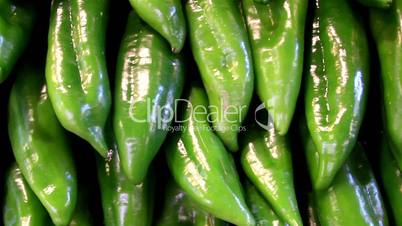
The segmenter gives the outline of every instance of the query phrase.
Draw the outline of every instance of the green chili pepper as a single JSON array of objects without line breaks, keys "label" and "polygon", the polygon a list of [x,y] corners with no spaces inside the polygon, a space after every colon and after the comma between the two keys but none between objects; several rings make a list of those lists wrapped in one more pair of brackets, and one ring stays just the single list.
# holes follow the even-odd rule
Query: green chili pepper
[{"label": "green chili pepper", "polygon": [[255,187],[249,182],[247,182],[245,187],[246,193],[246,200],[253,214],[256,221],[256,225],[259,226],[273,226],[271,225],[280,226],[287,226],[288,224],[283,222],[276,214],[271,207],[266,201],[262,195],[259,192],[256,187]]},{"label": "green chili pepper", "polygon": [[121,168],[121,163],[118,155],[117,146],[114,144],[114,153],[110,162],[99,157],[97,158],[98,172],[98,177],[100,185],[105,222],[103,223],[107,226],[129,226],[134,225],[149,226],[152,222],[153,200],[153,182],[148,178],[142,184],[135,185],[126,177]]},{"label": "green chili pepper", "polygon": [[370,7],[383,8],[387,8],[391,5],[393,0],[357,0],[359,3],[365,6]]},{"label": "green chili pepper", "polygon": [[29,186],[22,175],[20,170],[16,164],[13,164],[7,174],[5,203],[3,212],[4,222],[3,222],[5,226],[42,226],[47,225],[50,223],[48,215],[46,211]]},{"label": "green chili pepper", "polygon": [[252,128],[248,130],[245,138],[241,155],[241,163],[244,171],[250,180],[259,190],[272,207],[279,217],[290,225],[302,225],[302,221],[299,212],[293,182],[293,171],[292,166],[291,153],[285,137],[278,134],[271,121],[270,127],[268,131],[262,131]]},{"label": "green chili pepper", "polygon": [[297,99],[299,93],[303,68],[304,38],[304,31],[308,0],[280,0],[270,1],[265,4],[257,3],[253,0],[243,0],[243,9],[248,27],[248,32],[252,48],[256,81],[256,91],[263,102],[274,122],[279,134],[283,135],[287,133],[290,124],[295,110]]},{"label": "green chili pepper", "polygon": [[128,178],[136,184],[140,183],[144,180],[149,166],[163,142],[167,134],[168,128],[174,116],[175,100],[180,97],[183,88],[184,78],[184,64],[182,59],[170,51],[167,43],[159,34],[143,23],[133,11],[128,18],[127,30],[122,42],[117,67],[114,112],[114,129],[121,159],[122,167]]},{"label": "green chili pepper", "polygon": [[9,108],[8,131],[14,155],[21,171],[32,189],[49,213],[55,225],[67,225],[70,221],[73,214],[76,203],[77,186],[76,177],[76,172],[69,144],[67,139],[67,135],[57,119],[48,96],[43,73],[34,69],[30,66],[26,66],[20,71],[12,89],[9,102]]},{"label": "green chili pepper", "polygon": [[157,224],[157,226],[225,226],[226,223],[216,218],[212,215],[198,208],[198,206],[189,198],[187,194],[172,181],[168,181],[170,182],[165,186],[166,190],[165,195],[165,202],[163,205],[162,212]]},{"label": "green chili pepper", "polygon": [[242,189],[236,169],[233,160],[221,141],[210,128],[207,117],[207,109],[208,105],[206,95],[204,91],[201,87],[193,85],[191,89],[183,120],[184,121],[181,137],[175,136],[169,139],[166,149],[167,162],[174,179],[178,184],[199,207],[217,217],[228,222],[241,226],[248,226],[255,225],[254,219],[245,202]]},{"label": "green chili pepper", "polygon": [[401,130],[402,126],[402,60],[402,5],[402,0],[394,0],[392,5],[389,10],[372,9],[370,13],[370,19],[372,32],[376,43],[379,55],[381,67],[381,79],[382,79],[385,116],[385,127],[388,133],[392,150],[400,169],[402,170],[402,134]]},{"label": "green chili pepper", "polygon": [[402,214],[401,216],[402,210],[402,173],[398,166],[397,162],[392,154],[388,143],[386,139],[383,139],[382,144],[381,154],[380,161],[380,169],[383,185],[385,189],[385,193],[387,197],[391,207],[395,221],[396,225],[402,226]]},{"label": "green chili pepper", "polygon": [[33,5],[25,1],[4,0],[0,0],[0,83],[4,81],[8,76],[13,68],[18,59],[23,52],[28,43],[35,20],[36,15]]},{"label": "green chili pepper", "polygon": [[64,128],[76,134],[89,142],[104,158],[108,152],[108,148],[105,142],[104,133],[104,127],[109,114],[111,103],[111,97],[105,58],[104,48],[106,23],[108,0],[53,0],[51,12],[49,35],[49,44],[47,57],[46,76],[49,94],[51,100],[57,116]]},{"label": "green chili pepper", "polygon": [[314,153],[307,156],[314,189],[324,189],[328,187],[354,147],[363,117],[366,102],[369,65],[368,45],[365,31],[355,12],[351,8],[347,0],[332,1],[322,0],[315,0],[315,14],[312,28],[311,47],[307,63],[307,81],[305,97],[305,106],[307,125],[316,148]]},{"label": "green chili pepper", "polygon": [[357,144],[355,149],[352,153],[347,161],[336,176],[329,188],[324,190],[316,191],[314,199],[319,220],[322,225],[342,226],[351,225],[355,226],[378,225],[388,225],[387,215],[383,203],[380,191],[370,166],[361,146]]},{"label": "green chili pepper", "polygon": [[140,17],[148,24],[154,29],[162,35],[170,44],[172,51],[176,53],[180,52],[184,45],[186,37],[186,23],[185,18],[180,0],[166,0],[162,1],[156,0],[129,0],[131,4]]},{"label": "green chili pepper", "polygon": [[202,79],[208,95],[212,122],[214,128],[218,135],[229,150],[234,151],[238,150],[237,135],[241,124],[246,115],[253,91],[253,67],[251,54],[245,25],[240,12],[240,2],[236,0],[187,0],[186,9],[189,25],[189,33],[191,44],[192,52],[201,74]]}]

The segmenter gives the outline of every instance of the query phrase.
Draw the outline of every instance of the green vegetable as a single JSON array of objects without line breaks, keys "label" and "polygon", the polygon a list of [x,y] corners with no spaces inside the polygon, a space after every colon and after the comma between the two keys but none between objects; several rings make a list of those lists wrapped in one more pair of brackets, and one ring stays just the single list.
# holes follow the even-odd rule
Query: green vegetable
[{"label": "green vegetable", "polygon": [[46,77],[49,95],[58,119],[65,128],[86,140],[105,158],[108,153],[108,148],[105,142],[104,133],[104,127],[109,114],[111,103],[111,97],[105,58],[105,51],[104,46],[108,0],[53,0],[51,9],[50,24],[48,39],[48,49],[46,71]]},{"label": "green vegetable", "polygon": [[356,13],[352,9],[347,0],[330,1],[324,0],[315,0],[314,20],[312,27],[311,47],[309,51],[307,63],[307,81],[305,95],[305,108],[307,124],[315,147],[314,152],[308,151],[307,158],[314,189],[324,189],[328,187],[355,145],[357,137],[364,114],[367,91],[367,87],[369,72],[369,61],[368,44],[365,31]]},{"label": "green vegetable", "polygon": [[370,12],[370,21],[372,33],[377,46],[381,68],[381,77],[383,89],[382,89],[384,101],[383,100],[385,116],[385,127],[389,136],[391,148],[401,171],[402,169],[402,134],[401,130],[402,124],[402,69],[402,0],[394,0],[391,8],[387,10],[373,9]]},{"label": "green vegetable", "polygon": [[29,186],[22,175],[21,171],[16,164],[13,164],[9,170],[7,174],[5,203],[3,211],[4,225],[7,226],[42,226],[50,224],[48,215],[46,211]]},{"label": "green vegetable", "polygon": [[0,0],[0,83],[4,81],[9,75],[21,54],[22,54],[29,41],[32,29],[34,25],[36,14],[33,4],[28,1]]},{"label": "green vegetable", "polygon": [[290,125],[295,109],[300,88],[303,69],[304,39],[304,31],[308,0],[276,0],[270,1],[265,4],[256,3],[255,0],[243,0],[243,9],[248,27],[248,32],[252,48],[256,81],[256,90],[260,98],[269,112],[277,130],[282,135],[286,134]]},{"label": "green vegetable", "polygon": [[114,122],[114,129],[121,159],[122,168],[127,176],[133,183],[138,184],[142,182],[146,176],[149,166],[166,137],[171,121],[174,116],[175,102],[180,96],[183,88],[184,78],[184,63],[180,56],[174,54],[169,50],[168,43],[158,34],[138,18],[135,13],[131,12],[128,20],[127,29],[122,42],[117,67],[114,112],[113,118]]},{"label": "green vegetable", "polygon": [[23,175],[33,191],[47,210],[54,224],[59,225],[67,225],[70,221],[76,205],[77,195],[77,189],[76,172],[66,132],[64,130],[57,119],[49,99],[44,79],[44,74],[27,65],[19,71],[17,79],[15,82],[10,95],[9,104],[8,132],[15,158]]},{"label": "green vegetable", "polygon": [[176,182],[200,208],[225,221],[241,226],[252,226],[256,224],[245,202],[242,189],[236,169],[233,160],[221,141],[210,128],[207,119],[207,98],[203,89],[199,86],[193,85],[191,88],[184,116],[183,130],[180,137],[176,136],[170,138],[166,148],[166,155],[169,168]]},{"label": "green vegetable", "polygon": [[382,200],[381,193],[370,166],[361,146],[360,147],[359,143],[339,172],[328,189],[316,191],[314,199],[319,220],[322,225],[343,226],[351,225],[355,226],[378,225],[388,225],[387,214]]},{"label": "green vegetable", "polygon": [[383,184],[385,190],[385,194],[388,199],[393,215],[395,222],[397,226],[401,226],[402,224],[402,174],[395,159],[392,154],[387,140],[383,138],[382,144],[381,155],[379,163],[380,163],[380,171]]},{"label": "green vegetable", "polygon": [[245,25],[240,12],[240,2],[236,0],[187,0],[186,9],[189,26],[189,33],[192,51],[208,95],[212,122],[214,129],[223,142],[229,150],[234,151],[238,150],[238,146],[237,135],[241,124],[246,115],[253,92],[253,79],[254,81],[252,58]]},{"label": "green vegetable", "polygon": [[290,225],[302,225],[302,221],[299,213],[293,181],[293,172],[290,148],[285,137],[278,134],[271,121],[269,131],[261,131],[254,128],[248,129],[244,140],[243,149],[241,155],[241,163],[244,171],[250,180],[258,189],[271,206],[274,211],[282,220]]},{"label": "green vegetable", "polygon": [[264,198],[259,192],[256,187],[255,187],[249,182],[247,182],[245,187],[246,193],[246,200],[255,218],[257,226],[273,226],[271,225],[280,226],[287,226],[288,224],[283,222],[276,214],[273,210],[271,206],[268,204]]},{"label": "green vegetable", "polygon": [[216,218],[210,214],[200,209],[188,196],[184,191],[177,186],[173,181],[169,181],[169,182],[165,187],[165,201],[163,205],[162,212],[157,224],[157,226],[225,226],[226,223]]},{"label": "green vegetable", "polygon": [[156,0],[129,0],[131,4],[135,10],[143,20],[164,37],[170,44],[172,51],[176,53],[180,52],[184,45],[186,37],[186,23],[182,7],[180,0],[166,0],[162,1]]},{"label": "green vegetable", "polygon": [[122,170],[120,161],[116,145],[114,145],[114,154],[110,162],[99,157],[97,158],[98,172],[98,176],[101,192],[105,223],[106,226],[129,226],[133,225],[150,226],[152,222],[153,200],[153,183],[151,178],[146,179],[142,184],[135,185],[129,180]]}]

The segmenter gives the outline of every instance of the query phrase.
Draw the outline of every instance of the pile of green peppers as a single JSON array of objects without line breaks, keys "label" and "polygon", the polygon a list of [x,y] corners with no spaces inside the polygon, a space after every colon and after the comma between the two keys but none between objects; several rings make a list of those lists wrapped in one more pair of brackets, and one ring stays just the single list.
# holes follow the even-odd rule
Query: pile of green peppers
[{"label": "pile of green peppers", "polygon": [[3,225],[8,226],[88,226],[95,225],[118,226],[303,226],[402,226],[402,0],[132,0],[122,1],[100,0],[0,0],[0,101],[7,108],[0,130],[6,137],[0,137],[3,154],[1,165]]}]

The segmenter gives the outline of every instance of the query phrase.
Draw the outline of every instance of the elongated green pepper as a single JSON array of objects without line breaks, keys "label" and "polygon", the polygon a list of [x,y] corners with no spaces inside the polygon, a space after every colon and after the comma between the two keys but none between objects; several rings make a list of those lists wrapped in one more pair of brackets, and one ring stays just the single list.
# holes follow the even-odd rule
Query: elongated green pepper
[{"label": "elongated green pepper", "polygon": [[5,226],[42,226],[47,225],[50,223],[48,215],[45,209],[35,195],[27,183],[22,175],[21,171],[15,163],[7,173],[6,190],[6,195],[4,207],[3,212],[4,222],[3,222]]},{"label": "elongated green pepper", "polygon": [[20,71],[10,94],[9,105],[8,132],[15,158],[23,175],[34,192],[49,213],[55,225],[67,225],[70,221],[75,208],[77,191],[76,172],[66,132],[62,127],[58,121],[49,99],[43,73],[36,71],[29,66],[26,66]]},{"label": "elongated green pepper", "polygon": [[156,225],[159,226],[224,226],[227,224],[225,222],[218,219],[212,215],[198,208],[196,204],[191,200],[185,192],[172,181],[169,181],[166,187],[165,198],[165,202],[163,206],[161,215]]},{"label": "elongated green pepper", "polygon": [[383,89],[385,120],[385,127],[388,133],[393,153],[401,170],[402,170],[402,134],[401,130],[402,126],[402,60],[402,0],[394,0],[392,5],[389,10],[372,9],[370,13],[370,23],[374,39],[376,43],[380,61],[381,69],[381,77]]},{"label": "elongated green pepper", "polygon": [[202,79],[208,95],[212,122],[214,128],[218,135],[229,150],[234,151],[238,150],[237,135],[241,124],[246,115],[253,92],[253,81],[254,77],[251,53],[245,25],[242,19],[240,12],[239,2],[236,0],[187,0],[186,9],[189,25],[189,33],[191,44],[192,52],[201,74]]},{"label": "elongated green pepper", "polygon": [[316,191],[314,198],[317,213],[319,220],[322,225],[341,226],[353,225],[354,226],[378,225],[379,226],[388,225],[388,221],[386,211],[382,199],[380,191],[370,166],[361,146],[357,144],[355,149],[350,156],[337,175],[328,189]]},{"label": "elongated green pepper", "polygon": [[102,204],[104,213],[105,225],[108,226],[130,226],[134,225],[149,226],[152,222],[153,200],[153,184],[151,179],[147,179],[142,183],[138,185],[134,185],[125,175],[121,168],[121,164],[116,145],[114,145],[114,153],[110,162],[99,157],[97,158],[98,174],[102,198]]},{"label": "elongated green pepper", "polygon": [[385,193],[392,210],[394,219],[397,226],[402,226],[402,214],[401,216],[402,210],[402,172],[399,168],[397,162],[392,154],[387,140],[383,138],[382,145],[380,161],[380,169],[383,185],[385,189]]},{"label": "elongated green pepper", "polygon": [[10,0],[0,0],[0,71],[0,83],[4,81],[8,76],[13,68],[18,59],[24,50],[28,43],[35,20],[35,11],[32,4],[25,2]]},{"label": "elongated green pepper", "polygon": [[300,88],[303,69],[304,39],[304,31],[308,0],[280,0],[270,1],[266,4],[257,3],[252,0],[243,0],[243,9],[246,19],[248,27],[248,32],[252,48],[256,81],[256,90],[260,98],[269,112],[277,130],[282,135],[286,134],[294,114],[296,103]]},{"label": "elongated green pepper", "polygon": [[367,93],[369,60],[367,39],[363,26],[351,8],[347,0],[332,1],[322,0],[315,0],[315,13],[312,28],[311,46],[307,63],[307,82],[305,94],[305,109],[308,128],[316,148],[314,155],[307,155],[313,185],[314,189],[325,189],[329,185],[355,145],[357,137],[363,117]]},{"label": "elongated green pepper", "polygon": [[286,137],[282,136],[276,131],[272,122],[270,122],[268,131],[262,131],[252,128],[248,130],[245,138],[241,155],[241,163],[244,171],[250,180],[258,189],[269,203],[277,214],[282,220],[290,225],[302,225],[302,221],[299,213],[293,181],[293,173],[291,155],[289,147],[287,143]]},{"label": "elongated green pepper", "polygon": [[246,200],[253,214],[256,221],[256,225],[259,226],[273,226],[271,225],[280,226],[288,226],[288,224],[283,222],[276,214],[271,207],[260,193],[255,186],[254,186],[249,182],[245,184],[246,196]]},{"label": "elongated green pepper", "polygon": [[175,180],[178,184],[199,207],[217,217],[231,223],[241,226],[250,226],[255,224],[253,217],[248,208],[245,202],[242,189],[237,172],[230,154],[226,151],[222,142],[210,128],[207,117],[207,98],[203,89],[199,86],[193,85],[190,92],[183,121],[183,130],[180,138],[177,133],[175,137],[170,138],[166,148],[166,155],[169,168]]},{"label": "elongated green pepper", "polygon": [[393,0],[356,0],[360,3],[365,6],[370,7],[383,8],[387,8],[391,5]]},{"label": "elongated green pepper", "polygon": [[131,11],[128,21],[127,30],[122,42],[117,67],[114,112],[113,118],[114,122],[114,129],[121,159],[122,168],[127,176],[133,183],[138,184],[144,180],[149,166],[164,140],[167,134],[169,126],[174,116],[175,100],[180,97],[183,88],[184,78],[184,64],[182,59],[170,51],[167,42],[157,33],[141,21],[135,13]]},{"label": "elongated green pepper", "polygon": [[109,151],[104,136],[104,127],[109,114],[111,103],[111,97],[108,76],[106,66],[104,48],[106,23],[108,0],[53,0],[51,10],[50,25],[48,39],[49,44],[47,57],[46,76],[49,94],[51,100],[57,116],[62,125],[68,130],[88,141],[101,155],[105,157]]},{"label": "elongated green pepper", "polygon": [[174,53],[180,52],[184,45],[186,37],[186,22],[181,3],[181,0],[166,0],[162,1],[156,0],[129,0],[131,4],[140,17],[148,24],[154,29],[158,32],[170,43],[171,49]]}]

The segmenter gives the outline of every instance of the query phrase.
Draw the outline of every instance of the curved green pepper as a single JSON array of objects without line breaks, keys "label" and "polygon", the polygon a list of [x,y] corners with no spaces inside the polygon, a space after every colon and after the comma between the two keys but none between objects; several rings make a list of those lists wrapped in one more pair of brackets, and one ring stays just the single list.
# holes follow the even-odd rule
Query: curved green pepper
[{"label": "curved green pepper", "polygon": [[276,214],[272,209],[270,205],[268,204],[264,198],[259,192],[256,187],[255,187],[249,182],[247,182],[245,186],[246,194],[246,200],[253,214],[256,221],[256,225],[259,226],[273,226],[271,225],[280,226],[288,226],[288,224],[283,222]]},{"label": "curved green pepper", "polygon": [[18,59],[23,52],[28,43],[35,20],[36,15],[32,4],[19,1],[17,2],[13,0],[0,0],[0,83],[4,81],[8,76],[13,68]]},{"label": "curved green pepper", "polygon": [[166,154],[168,165],[175,180],[179,185],[199,207],[217,217],[231,223],[241,226],[251,226],[255,224],[253,217],[248,208],[245,202],[242,189],[236,169],[232,158],[225,148],[221,141],[210,128],[207,117],[207,98],[204,90],[200,87],[193,85],[191,89],[185,113],[184,120],[183,129],[181,137],[176,136],[169,139]]},{"label": "curved green pepper", "polygon": [[49,44],[47,57],[46,76],[49,94],[51,100],[57,116],[62,125],[68,130],[76,134],[86,140],[104,157],[108,154],[108,148],[104,136],[104,128],[109,114],[111,103],[111,97],[108,76],[106,66],[104,48],[106,21],[108,0],[53,0],[51,11],[50,25],[48,39]]},{"label": "curved green pepper", "polygon": [[114,152],[110,162],[99,157],[97,158],[98,174],[102,198],[102,204],[104,213],[105,225],[108,226],[129,226],[136,225],[147,226],[151,225],[152,220],[153,200],[153,189],[152,182],[148,177],[142,184],[135,185],[128,179],[122,170],[120,165],[121,165],[116,145],[114,145]]},{"label": "curved green pepper", "polygon": [[377,46],[381,67],[381,79],[382,79],[385,116],[385,127],[390,140],[391,149],[398,163],[400,169],[402,170],[402,134],[401,130],[402,126],[402,60],[402,0],[394,0],[392,5],[389,10],[372,9],[370,13],[370,20],[373,36]]},{"label": "curved green pepper", "polygon": [[225,226],[226,223],[216,218],[212,215],[198,208],[196,204],[189,198],[187,194],[172,181],[168,181],[170,182],[164,187],[166,188],[165,195],[165,202],[163,206],[161,215],[158,221],[157,226]]},{"label": "curved green pepper", "polygon": [[308,0],[277,0],[271,1],[267,4],[254,3],[254,0],[243,0],[243,9],[248,27],[248,32],[252,48],[256,81],[256,90],[260,98],[263,102],[269,113],[279,134],[283,135],[287,133],[289,127],[294,113],[300,88],[303,69],[304,39],[304,31]]},{"label": "curved green pepper", "polygon": [[393,0],[357,0],[359,3],[365,6],[369,7],[384,8],[388,8],[392,4]]},{"label": "curved green pepper", "polygon": [[51,105],[42,73],[35,70],[27,66],[20,71],[10,94],[9,105],[8,131],[14,155],[23,175],[32,189],[49,213],[53,221],[57,225],[67,225],[70,221],[75,208],[77,191],[76,171],[66,133],[60,124]]},{"label": "curved green pepper", "polygon": [[256,129],[249,129],[246,134],[241,155],[241,163],[244,170],[249,179],[259,190],[272,207],[276,213],[282,220],[290,225],[302,225],[302,221],[299,213],[293,181],[293,174],[291,154],[289,147],[287,143],[286,137],[279,135],[275,129],[272,122],[268,131],[260,131]]},{"label": "curved green pepper", "polygon": [[192,52],[201,74],[202,79],[208,95],[213,128],[229,150],[234,151],[238,150],[237,135],[241,124],[246,115],[252,97],[254,80],[252,58],[245,26],[240,13],[240,7],[237,0],[188,0],[186,6],[186,10],[189,23],[189,30]]},{"label": "curved green pepper", "polygon": [[402,214],[401,216],[402,210],[402,173],[398,166],[396,161],[392,154],[388,143],[386,139],[383,139],[382,144],[381,154],[380,161],[380,168],[381,176],[386,195],[390,204],[393,215],[397,226],[402,226]]},{"label": "curved green pepper", "polygon": [[47,225],[50,223],[48,215],[46,211],[29,186],[22,175],[20,170],[16,164],[13,164],[6,176],[6,195],[3,213],[4,221],[4,226],[42,226]]},{"label": "curved green pepper", "polygon": [[170,43],[171,49],[174,53],[179,53],[183,47],[185,42],[186,36],[186,22],[181,3],[181,0],[166,0],[162,1],[156,0],[129,0],[132,6],[141,18],[154,29],[160,34]]},{"label": "curved green pepper", "polygon": [[309,54],[307,71],[308,71],[305,99],[305,108],[307,125],[316,148],[315,154],[307,156],[314,189],[325,189],[329,185],[355,145],[364,113],[366,99],[369,68],[369,59],[367,38],[363,26],[358,19],[356,14],[352,10],[347,0],[330,1],[326,0],[315,0],[315,15],[312,28],[311,48]]},{"label": "curved green pepper", "polygon": [[184,64],[181,58],[170,51],[167,42],[157,33],[141,21],[133,11],[128,18],[127,30],[122,42],[117,67],[114,112],[113,116],[115,133],[123,170],[129,179],[136,184],[140,183],[144,180],[149,166],[166,137],[169,127],[174,115],[175,100],[180,97],[183,88],[184,78]]},{"label": "curved green pepper", "polygon": [[316,191],[314,198],[317,213],[319,220],[322,225],[342,226],[351,225],[355,226],[378,225],[388,225],[387,215],[383,203],[380,191],[370,166],[361,146],[357,144],[355,149],[351,154],[349,158],[336,176],[329,188],[324,190]]}]

